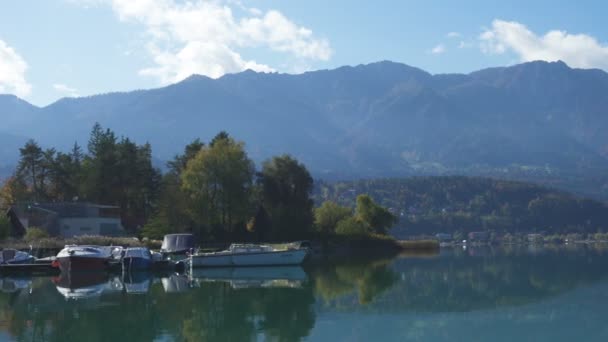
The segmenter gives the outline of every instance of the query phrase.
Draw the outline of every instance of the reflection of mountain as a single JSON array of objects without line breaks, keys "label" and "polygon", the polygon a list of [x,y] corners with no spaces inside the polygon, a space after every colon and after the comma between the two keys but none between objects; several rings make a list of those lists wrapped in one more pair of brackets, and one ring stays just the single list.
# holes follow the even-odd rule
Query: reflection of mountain
[{"label": "reflection of mountain", "polygon": [[320,315],[325,324],[318,324],[308,337],[311,340],[347,341],[353,340],[366,341],[378,340],[378,336],[383,336],[382,341],[426,341],[433,342],[466,341],[474,342],[481,341],[506,342],[518,341],[527,342],[538,342],[607,341],[608,337],[605,318],[608,314],[608,282],[604,280],[589,286],[583,286],[547,300],[529,303],[519,306],[499,306],[483,310],[467,312],[421,312],[417,310],[405,310],[399,313],[375,315],[368,313],[359,315],[353,314],[337,316],[331,315]]},{"label": "reflection of mountain", "polygon": [[[432,258],[407,258],[392,260],[351,260],[307,266],[305,273],[300,268],[268,269],[204,269],[192,277],[174,274],[160,279],[151,279],[148,274],[134,274],[122,278],[123,288],[118,277],[102,276],[102,279],[58,278],[56,284],[49,278],[32,278],[27,291],[0,293],[0,328],[16,340],[80,341],[85,335],[88,340],[121,340],[138,341],[165,340],[190,341],[311,340],[373,340],[437,340],[497,341],[508,340],[539,341],[546,334],[551,341],[570,340],[577,334],[584,340],[596,340],[596,336],[607,337],[603,318],[608,314],[608,253],[593,250],[553,251],[545,249],[499,250],[487,247],[481,254],[477,249],[457,250]],[[231,281],[272,281],[277,279],[302,281],[301,287],[233,287]],[[84,300],[66,300],[56,287],[72,290],[105,286],[100,295]],[[131,296],[130,285],[141,294]]]},{"label": "reflection of mountain", "polygon": [[509,251],[481,247],[462,250],[454,255],[447,254],[440,257],[427,259],[413,258],[396,259],[387,271],[395,275],[397,279],[387,290],[366,306],[344,304],[352,302],[353,290],[345,291],[329,298],[334,301],[327,304],[329,309],[338,308],[342,311],[421,312],[441,312],[470,311],[524,305],[560,295],[581,286],[593,283],[608,277],[608,254],[602,251],[582,250],[565,253],[561,251],[523,248]]},{"label": "reflection of mountain", "polygon": [[288,287],[292,288],[301,287],[308,277],[300,266],[283,266],[281,267],[244,267],[222,268],[194,268],[190,274],[192,284],[199,285],[204,282],[226,282],[233,288],[268,287]]}]

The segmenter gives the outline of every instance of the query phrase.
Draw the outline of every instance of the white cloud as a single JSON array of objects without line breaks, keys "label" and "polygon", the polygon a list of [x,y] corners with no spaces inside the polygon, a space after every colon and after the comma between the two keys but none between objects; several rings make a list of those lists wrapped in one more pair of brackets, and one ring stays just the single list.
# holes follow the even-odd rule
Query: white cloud
[{"label": "white cloud", "polygon": [[501,54],[511,51],[518,55],[521,61],[531,61],[535,60],[554,61],[561,60],[574,67],[587,68],[599,68],[608,70],[608,45],[602,44],[594,37],[584,34],[570,34],[565,31],[555,30],[550,31],[540,36],[531,31],[522,23],[499,20],[494,20],[491,28],[484,31],[479,37],[481,51],[487,54]]},{"label": "white cloud", "polygon": [[455,32],[453,31],[454,32],[450,32],[445,35],[449,38],[460,38],[462,36],[459,32]]},{"label": "white cloud", "polygon": [[[333,53],[328,40],[316,38],[310,29],[295,24],[281,13],[274,10],[264,12],[254,8],[243,8],[240,2],[232,0],[216,0],[181,2],[174,0],[112,0],[111,4],[114,11],[122,21],[136,22],[144,25],[149,39],[147,49],[154,61],[154,66],[140,70],[140,74],[156,77],[164,84],[178,81],[194,73],[201,74],[216,78],[228,73],[241,71],[248,69],[265,72],[274,71],[272,67],[243,57],[238,51],[241,48],[267,48],[274,51],[289,54],[300,60],[328,60]],[[244,13],[242,17],[237,18],[234,14],[231,6]]]},{"label": "white cloud", "polygon": [[75,97],[79,96],[78,93],[77,89],[68,86],[64,84],[59,83],[55,83],[54,85],[53,83],[53,88],[58,92],[70,97]]},{"label": "white cloud", "polygon": [[446,50],[445,46],[443,44],[439,44],[429,51],[433,54],[437,54],[436,55],[444,53]]},{"label": "white cloud", "polygon": [[0,41],[0,93],[13,93],[20,97],[27,97],[31,92],[31,85],[25,80],[25,73],[28,67],[28,66],[24,59],[11,47],[1,40]]}]

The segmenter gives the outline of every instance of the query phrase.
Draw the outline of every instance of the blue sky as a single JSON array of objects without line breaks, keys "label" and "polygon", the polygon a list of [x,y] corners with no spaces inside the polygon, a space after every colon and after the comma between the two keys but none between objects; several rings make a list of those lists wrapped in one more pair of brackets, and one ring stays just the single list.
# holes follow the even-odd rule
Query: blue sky
[{"label": "blue sky", "polygon": [[209,0],[205,1],[157,0],[17,0],[0,2],[0,93],[15,94],[37,105],[46,105],[64,96],[85,96],[105,92],[157,87],[176,82],[195,72],[213,77],[246,69],[295,73],[384,60],[391,60],[419,67],[433,73],[468,72],[491,66],[508,65],[530,60],[562,60],[574,67],[608,69],[608,26],[605,22],[608,4],[602,1],[570,2],[557,5],[555,1],[349,1]]}]

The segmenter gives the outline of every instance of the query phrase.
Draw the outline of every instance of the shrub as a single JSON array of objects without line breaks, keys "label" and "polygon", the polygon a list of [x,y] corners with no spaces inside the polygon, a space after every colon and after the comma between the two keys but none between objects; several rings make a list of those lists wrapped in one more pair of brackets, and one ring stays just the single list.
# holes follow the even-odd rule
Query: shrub
[{"label": "shrub", "polygon": [[31,227],[26,230],[26,235],[22,238],[27,241],[31,241],[44,239],[49,237],[49,234],[44,230],[38,227]]},{"label": "shrub", "polygon": [[355,236],[365,236],[369,234],[369,227],[366,223],[359,220],[353,217],[348,217],[340,221],[339,221],[336,227],[336,234],[340,235]]}]

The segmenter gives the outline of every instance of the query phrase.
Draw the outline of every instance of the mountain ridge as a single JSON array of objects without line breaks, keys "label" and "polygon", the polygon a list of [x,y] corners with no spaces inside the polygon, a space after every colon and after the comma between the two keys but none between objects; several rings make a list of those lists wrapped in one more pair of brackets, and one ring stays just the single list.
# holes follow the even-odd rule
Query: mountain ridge
[{"label": "mountain ridge", "polygon": [[602,172],[608,169],[608,136],[602,133],[608,130],[608,74],[602,70],[569,68],[564,62],[530,62],[510,66],[483,69],[466,74],[450,73],[433,74],[405,64],[387,61],[306,72],[302,74],[260,73],[249,70],[214,79],[196,74],[174,84],[154,89],[107,93],[78,98],[64,98],[44,107],[36,107],[15,97],[0,97],[0,109],[5,123],[0,132],[35,138],[44,146],[66,149],[76,141],[85,145],[91,127],[97,122],[141,143],[150,141],[156,158],[168,160],[196,137],[206,141],[222,130],[245,142],[252,158],[258,162],[275,154],[289,153],[302,160],[316,175],[332,178],[402,176],[415,174],[487,172],[516,167],[532,170],[550,170],[545,174]]}]

